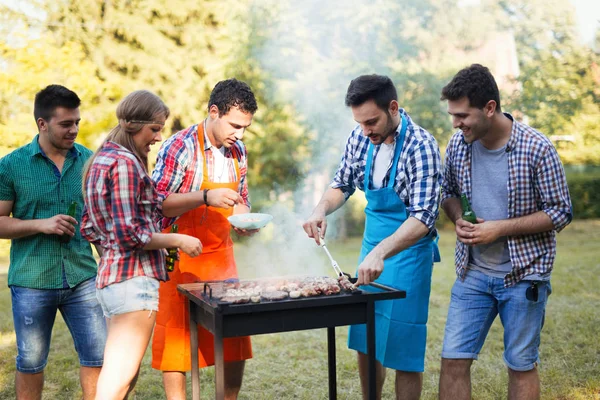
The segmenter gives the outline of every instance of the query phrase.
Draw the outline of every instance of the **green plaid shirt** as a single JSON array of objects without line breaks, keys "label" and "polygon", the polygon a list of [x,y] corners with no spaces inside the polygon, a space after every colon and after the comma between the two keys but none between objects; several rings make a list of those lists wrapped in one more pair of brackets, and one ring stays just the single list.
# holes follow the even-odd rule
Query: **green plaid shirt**
[{"label": "green plaid shirt", "polygon": [[[92,154],[90,150],[77,144],[69,151],[61,174],[53,162],[46,157],[38,143],[38,134],[32,142],[14,151],[0,159],[0,200],[13,202],[12,216],[21,220],[46,219],[58,214],[66,214],[69,205],[73,200],[78,203],[76,219],[81,222],[83,201],[82,192],[82,173],[85,163]],[[58,235],[38,234],[11,240],[10,263],[8,278],[8,285],[39,289],[63,289],[63,265],[68,285],[72,287],[95,276],[97,271],[97,263],[93,257],[90,244],[82,238],[77,225],[74,237],[66,244],[61,244]]]}]

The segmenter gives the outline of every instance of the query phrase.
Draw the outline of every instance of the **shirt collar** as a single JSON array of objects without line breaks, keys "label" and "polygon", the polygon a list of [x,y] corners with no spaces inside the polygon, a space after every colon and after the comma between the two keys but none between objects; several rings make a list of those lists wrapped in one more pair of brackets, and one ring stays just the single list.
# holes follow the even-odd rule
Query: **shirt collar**
[{"label": "shirt collar", "polygon": [[[30,154],[32,157],[38,155],[38,154],[44,157],[44,158],[48,158],[46,154],[40,146],[39,143],[39,134],[37,134],[33,139],[31,143],[30,150]],[[71,158],[75,158],[81,155],[81,152],[77,149],[75,145],[67,152],[67,157]]]},{"label": "shirt collar", "polygon": [[[506,145],[506,151],[510,151],[515,148],[517,143],[518,137],[520,131],[518,126],[520,123],[514,119],[514,117],[509,113],[502,113],[513,122],[511,131],[511,135]],[[464,140],[464,136],[461,130],[461,142],[463,145],[470,146],[472,145],[472,143],[468,143]]]}]

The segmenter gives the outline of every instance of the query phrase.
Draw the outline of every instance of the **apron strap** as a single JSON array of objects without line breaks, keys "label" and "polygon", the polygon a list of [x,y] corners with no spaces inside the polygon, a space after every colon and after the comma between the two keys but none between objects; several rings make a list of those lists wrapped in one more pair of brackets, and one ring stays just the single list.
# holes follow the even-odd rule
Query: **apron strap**
[{"label": "apron strap", "polygon": [[[387,187],[393,188],[395,182],[395,178],[397,170],[397,167],[401,152],[403,148],[404,141],[407,128],[407,122],[405,116],[401,114],[401,128],[400,137],[396,141],[396,145],[394,155],[393,162],[390,173],[390,176]],[[370,142],[368,152],[366,165],[365,167],[364,184],[365,192],[369,187],[373,157],[374,145]]]}]

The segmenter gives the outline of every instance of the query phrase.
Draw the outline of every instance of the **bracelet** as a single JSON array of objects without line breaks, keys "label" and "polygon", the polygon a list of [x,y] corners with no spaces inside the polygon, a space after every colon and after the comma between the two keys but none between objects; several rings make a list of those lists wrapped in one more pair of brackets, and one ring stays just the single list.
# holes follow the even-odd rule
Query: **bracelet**
[{"label": "bracelet", "polygon": [[203,196],[204,202],[207,207],[209,206],[207,198],[207,194],[209,190],[210,189],[204,189],[203,192]]}]

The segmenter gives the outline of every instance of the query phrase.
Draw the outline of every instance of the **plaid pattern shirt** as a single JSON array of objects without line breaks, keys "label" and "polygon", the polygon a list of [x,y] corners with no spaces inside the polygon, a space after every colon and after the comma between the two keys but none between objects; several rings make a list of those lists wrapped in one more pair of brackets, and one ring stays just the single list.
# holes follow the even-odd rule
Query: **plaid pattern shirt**
[{"label": "plaid pattern shirt", "polygon": [[[508,199],[507,218],[521,217],[540,211],[547,213],[554,225],[554,230],[535,234],[508,237],[508,246],[513,267],[511,272],[505,276],[504,283],[506,287],[512,286],[527,276],[533,274],[550,274],[556,254],[556,234],[572,221],[572,208],[563,166],[553,145],[543,134],[526,125],[514,120],[510,114],[505,114],[513,123],[511,135],[506,148],[508,155],[508,175],[507,179]],[[444,181],[442,187],[442,202],[449,197],[459,197],[464,192],[470,200],[472,189],[471,172],[472,146],[463,140],[462,131],[458,131],[451,138],[446,151],[444,174]],[[456,274],[463,279],[466,274],[469,256],[469,249],[467,245],[457,240],[455,254]]]},{"label": "plaid pattern shirt", "polygon": [[[438,145],[434,137],[424,129],[414,123],[404,109],[400,109],[400,113],[407,121],[407,128],[395,178],[394,190],[407,207],[409,216],[416,218],[428,227],[432,233],[439,211],[439,197],[441,181],[441,159]],[[367,157],[370,140],[364,136],[362,128],[358,125],[351,133],[347,141],[344,154],[330,187],[339,189],[343,192],[346,199],[353,194],[356,188],[364,191],[364,180]],[[384,187],[388,184],[391,172],[389,169],[383,183]],[[375,145],[373,158],[375,159],[382,145]],[[396,139],[400,137],[401,123],[396,132]],[[372,181],[373,170],[370,175]]]},{"label": "plaid pattern shirt", "polygon": [[[186,193],[194,191],[199,191],[203,181],[204,161],[205,156],[208,170],[207,175],[216,182],[214,169],[215,157],[213,151],[218,151],[211,143],[205,131],[204,136],[204,152],[197,151],[199,146],[198,133],[198,123],[176,133],[165,141],[160,148],[155,168],[152,174],[152,178],[156,185],[157,190],[165,199],[172,193]],[[228,183],[237,180],[234,158],[238,159],[240,174],[239,192],[245,204],[250,208],[250,203],[247,180],[247,151],[242,141],[237,141],[232,147],[225,149],[226,167],[228,174]],[[169,227],[176,219],[164,218],[163,227]]]},{"label": "plaid pattern shirt", "polygon": [[144,246],[151,241],[153,233],[160,231],[157,221],[162,217],[156,214],[161,211],[162,198],[157,194],[152,181],[135,155],[123,147],[113,142],[107,142],[101,149],[90,167],[88,176],[85,182],[85,207],[81,227],[81,234],[91,242],[99,244],[104,249],[98,269],[96,286],[100,288],[138,276],[146,276],[165,281],[168,280],[165,264],[164,250],[143,250]]}]

